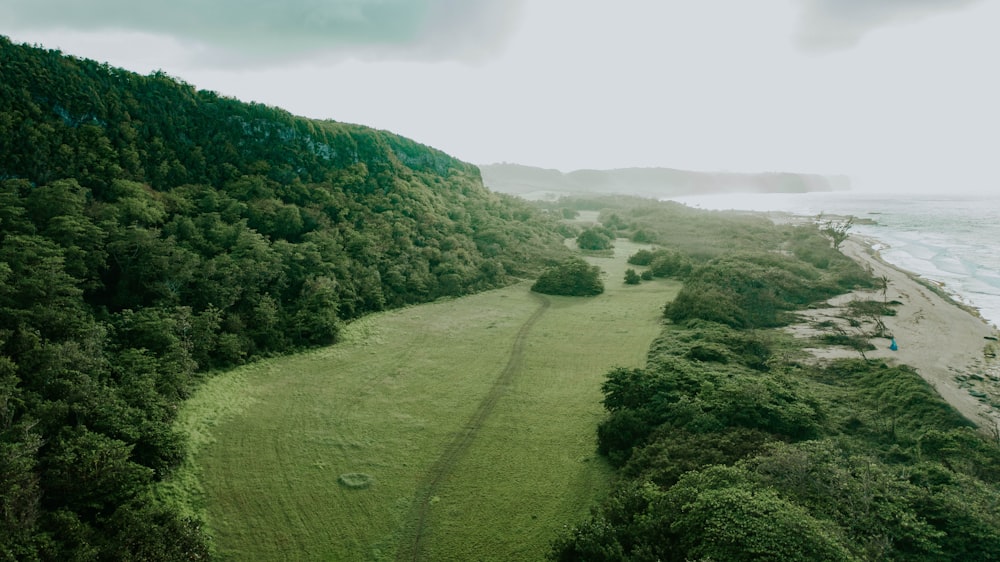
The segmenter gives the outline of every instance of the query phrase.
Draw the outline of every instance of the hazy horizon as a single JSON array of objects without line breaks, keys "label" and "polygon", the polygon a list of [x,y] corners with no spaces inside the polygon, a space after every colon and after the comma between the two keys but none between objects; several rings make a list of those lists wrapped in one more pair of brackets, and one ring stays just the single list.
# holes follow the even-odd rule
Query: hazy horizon
[{"label": "hazy horizon", "polygon": [[[393,131],[478,165],[505,162],[559,170],[661,167],[713,172],[791,172],[850,176],[854,190],[985,193],[1000,188],[1000,172],[993,163],[1000,120],[1000,85],[988,72],[1000,44],[992,25],[1000,19],[1000,5],[979,0],[837,2],[833,0],[763,0],[752,5],[734,0],[688,3],[629,0],[611,5],[593,0],[534,3],[497,0],[400,0],[389,5],[380,0],[296,1],[277,4],[164,5],[103,0],[80,6],[67,0],[13,0],[0,8],[0,34],[143,73],[162,70],[202,89],[279,107],[306,117],[355,123]],[[200,19],[186,17],[197,9]]]}]

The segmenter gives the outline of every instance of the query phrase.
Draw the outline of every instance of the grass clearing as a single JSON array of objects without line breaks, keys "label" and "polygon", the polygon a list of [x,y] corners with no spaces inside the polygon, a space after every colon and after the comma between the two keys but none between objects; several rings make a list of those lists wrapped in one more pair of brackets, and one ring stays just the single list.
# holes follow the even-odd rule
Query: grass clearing
[{"label": "grass clearing", "polygon": [[[203,511],[221,558],[237,560],[389,560],[393,559],[458,560],[541,559],[558,530],[585,518],[591,505],[606,494],[611,471],[595,453],[595,428],[602,415],[600,385],[611,366],[642,366],[650,343],[659,331],[660,307],[675,294],[679,285],[660,280],[627,287],[623,282],[627,257],[641,246],[619,239],[614,258],[587,258],[606,270],[606,293],[596,298],[547,297],[549,305],[515,348],[517,334],[540,306],[539,297],[528,292],[529,283],[459,299],[443,301],[368,317],[347,327],[342,344],[304,354],[266,361],[213,378],[186,404],[179,421],[193,437],[194,459],[164,493]],[[516,351],[520,350],[516,372],[485,419],[475,428],[466,427]],[[451,460],[430,497],[424,498],[429,472],[440,466],[442,454],[463,432],[475,431],[462,453]],[[415,531],[414,510],[425,498],[428,506],[418,553],[407,553]]]}]

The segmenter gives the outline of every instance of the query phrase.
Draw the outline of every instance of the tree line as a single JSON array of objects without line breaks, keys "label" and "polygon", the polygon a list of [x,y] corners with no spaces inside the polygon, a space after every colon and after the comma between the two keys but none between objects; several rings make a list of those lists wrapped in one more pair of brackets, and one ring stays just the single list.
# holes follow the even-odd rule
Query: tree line
[{"label": "tree line", "polygon": [[183,437],[170,428],[178,405],[206,373],[268,355],[336,342],[341,323],[371,312],[506,285],[566,256],[554,219],[516,199],[484,190],[477,168],[392,133],[328,121],[307,120],[261,104],[248,104],[203,91],[161,73],[143,76],[49,50],[15,44],[0,36],[0,560],[203,560],[210,554],[201,528],[153,499],[152,486],[177,466],[185,453]]}]

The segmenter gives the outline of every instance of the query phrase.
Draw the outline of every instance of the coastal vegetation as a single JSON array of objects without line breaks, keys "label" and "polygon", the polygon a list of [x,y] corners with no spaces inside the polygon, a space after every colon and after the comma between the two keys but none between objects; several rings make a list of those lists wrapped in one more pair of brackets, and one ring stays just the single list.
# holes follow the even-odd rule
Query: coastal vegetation
[{"label": "coastal vegetation", "polygon": [[[667,324],[651,347],[645,368],[612,368],[602,386],[606,416],[597,430],[597,449],[616,467],[619,478],[614,491],[589,518],[562,535],[549,555],[552,560],[677,560],[996,560],[1000,553],[1000,474],[995,469],[1000,458],[999,442],[985,438],[910,368],[859,358],[818,364],[800,349],[802,344],[777,328],[794,321],[794,310],[857,286],[878,287],[878,281],[834,250],[827,227],[766,225],[753,218],[703,213],[695,220],[692,211],[666,206],[619,207],[615,215],[654,234],[685,267],[672,269],[684,288],[663,309]],[[895,313],[888,302],[858,301],[847,308],[850,315],[876,317]],[[630,263],[651,268],[661,250],[637,251]],[[701,237],[690,236],[694,224],[701,225]]]}]

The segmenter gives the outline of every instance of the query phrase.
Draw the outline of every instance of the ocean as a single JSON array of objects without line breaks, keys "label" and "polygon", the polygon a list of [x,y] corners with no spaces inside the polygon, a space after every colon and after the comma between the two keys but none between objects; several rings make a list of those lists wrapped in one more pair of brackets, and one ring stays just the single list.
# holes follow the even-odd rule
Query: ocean
[{"label": "ocean", "polygon": [[726,209],[783,212],[806,216],[822,214],[870,219],[875,224],[855,224],[851,232],[877,240],[877,248],[887,262],[941,285],[954,299],[979,310],[981,316],[995,326],[1000,326],[1000,195],[929,195],[875,194],[851,192],[820,192],[800,194],[731,194],[671,198],[692,207],[722,210]]}]

